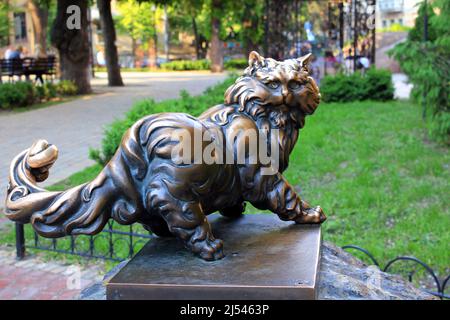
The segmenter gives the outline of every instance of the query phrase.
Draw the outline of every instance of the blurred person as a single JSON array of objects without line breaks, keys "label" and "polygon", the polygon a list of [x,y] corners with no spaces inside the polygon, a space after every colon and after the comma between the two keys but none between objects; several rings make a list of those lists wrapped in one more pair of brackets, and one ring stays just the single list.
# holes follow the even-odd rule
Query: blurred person
[{"label": "blurred person", "polygon": [[11,56],[11,55],[14,51],[13,47],[11,46],[13,45],[9,45],[7,48],[6,52],[5,50],[4,58],[7,59],[12,59],[10,58]]},{"label": "blurred person", "polygon": [[99,50],[96,55],[97,65],[98,65],[102,67],[106,65],[106,62],[105,57],[103,51]]},{"label": "blurred person", "polygon": [[322,76],[321,71],[321,67],[320,69],[321,62],[317,56],[313,55],[312,58],[310,75],[314,78],[318,86],[319,84],[320,86],[321,76]]},{"label": "blurred person", "polygon": [[24,58],[29,56],[29,52],[27,48],[25,47],[23,47],[20,53],[20,58]]},{"label": "blurred person", "polygon": [[352,54],[352,48],[349,48],[348,50],[348,54],[345,58],[345,64],[344,62],[345,68],[345,72],[346,74],[350,74],[352,72],[353,68],[353,62],[354,56]]},{"label": "blurred person", "polygon": [[337,59],[336,58],[331,50],[326,50],[325,53],[325,74],[334,74],[335,72],[335,68],[337,63]]},{"label": "blurred person", "polygon": [[363,73],[369,69],[370,65],[370,60],[365,56],[361,56],[358,60],[358,65]]},{"label": "blurred person", "polygon": [[290,49],[288,58],[292,59],[296,59],[298,57],[296,48],[294,47]]},{"label": "blurred person", "polygon": [[310,43],[306,41],[306,42],[303,43],[300,49],[300,55],[303,56],[307,54],[312,52],[312,47]]},{"label": "blurred person", "polygon": [[22,46],[18,46],[16,49],[16,50],[11,51],[9,54],[9,55],[7,59],[20,59],[22,54],[23,49]]}]

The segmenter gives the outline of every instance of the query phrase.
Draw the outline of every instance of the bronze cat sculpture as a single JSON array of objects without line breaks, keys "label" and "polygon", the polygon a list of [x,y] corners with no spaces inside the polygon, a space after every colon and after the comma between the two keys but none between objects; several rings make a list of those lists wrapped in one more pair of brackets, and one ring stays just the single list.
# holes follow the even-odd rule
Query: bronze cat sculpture
[{"label": "bronze cat sculpture", "polygon": [[[300,224],[322,223],[326,218],[320,207],[311,207],[300,198],[281,173],[288,167],[289,156],[297,140],[300,128],[304,126],[306,116],[314,112],[320,101],[319,90],[308,69],[310,55],[299,58],[280,61],[263,57],[253,51],[249,57],[249,65],[241,77],[225,92],[225,103],[211,108],[197,118],[181,113],[152,114],[136,122],[124,135],[120,146],[114,156],[93,181],[61,192],[50,192],[36,185],[48,177],[49,169],[57,158],[57,148],[43,140],[38,140],[28,149],[19,154],[11,163],[5,214],[9,219],[22,223],[31,223],[39,235],[53,238],[67,235],[94,234],[100,232],[110,217],[121,224],[141,223],[147,229],[159,236],[175,236],[182,240],[187,248],[205,260],[215,260],[223,257],[223,242],[214,237],[206,216],[217,211],[229,218],[241,216],[247,201],[259,209],[268,209],[277,214],[282,220],[293,221]],[[231,152],[232,160],[225,163],[197,161],[186,163],[179,158],[193,159],[198,153],[174,153],[184,139],[172,137],[178,129],[193,135],[209,133],[212,141],[221,141],[227,147],[211,152],[214,159],[222,156],[225,151]],[[240,132],[253,130],[268,139],[276,138],[274,146],[268,151],[269,155],[276,155],[277,166],[261,161],[249,152],[251,146],[249,136]],[[209,144],[202,140],[200,147],[200,153],[205,151]],[[243,154],[244,162],[238,164],[237,157]]]}]

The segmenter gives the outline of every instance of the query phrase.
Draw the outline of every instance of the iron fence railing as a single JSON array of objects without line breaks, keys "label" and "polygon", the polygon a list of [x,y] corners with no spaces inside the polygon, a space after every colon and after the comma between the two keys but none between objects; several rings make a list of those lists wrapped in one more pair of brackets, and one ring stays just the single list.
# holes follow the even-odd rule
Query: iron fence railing
[{"label": "iron fence railing", "polygon": [[445,278],[441,280],[439,278],[431,267],[424,262],[414,257],[408,256],[399,256],[395,258],[390,260],[382,267],[372,254],[367,250],[358,246],[354,245],[346,245],[341,248],[345,250],[353,249],[363,253],[370,259],[373,264],[380,268],[384,272],[389,272],[394,264],[397,264],[403,261],[412,262],[413,264],[410,271],[403,269],[403,271],[407,271],[407,277],[409,282],[413,282],[413,278],[417,271],[417,267],[422,269],[431,277],[434,284],[437,290],[435,291],[424,289],[427,292],[442,299],[450,299],[450,295],[446,294],[445,290],[450,278],[450,274]]},{"label": "iron fence railing", "polygon": [[[153,237],[143,229],[135,230],[140,227],[135,225],[125,226],[117,226],[114,221],[109,221],[101,233],[93,236],[71,236],[60,239],[48,239],[41,237],[31,228],[26,232],[23,224],[16,223],[15,227],[16,235],[16,253],[18,259],[22,259],[25,255],[26,248],[49,251],[59,253],[76,255],[88,258],[93,258],[116,261],[121,261],[127,259],[132,258],[146,242]],[[367,250],[355,245],[346,245],[341,248],[345,250],[356,250],[365,254],[371,262],[385,272],[391,271],[393,266],[406,261],[414,264],[407,274],[407,278],[409,282],[413,282],[413,277],[417,272],[417,267],[421,268],[430,276],[437,291],[425,290],[429,293],[442,299],[450,299],[450,295],[446,294],[445,291],[450,278],[450,274],[441,281],[431,267],[422,261],[414,257],[406,256],[400,256],[390,260],[382,267],[376,258]]]},{"label": "iron fence railing", "polygon": [[109,221],[101,233],[94,235],[70,236],[60,239],[49,239],[41,237],[33,230],[29,230],[32,234],[25,232],[25,228],[23,224],[16,223],[16,254],[19,259],[24,258],[26,248],[42,250],[66,254],[76,255],[88,258],[93,258],[116,261],[121,261],[133,257],[136,252],[152,237],[149,233],[138,232],[135,225],[123,226],[117,227],[115,221]]}]

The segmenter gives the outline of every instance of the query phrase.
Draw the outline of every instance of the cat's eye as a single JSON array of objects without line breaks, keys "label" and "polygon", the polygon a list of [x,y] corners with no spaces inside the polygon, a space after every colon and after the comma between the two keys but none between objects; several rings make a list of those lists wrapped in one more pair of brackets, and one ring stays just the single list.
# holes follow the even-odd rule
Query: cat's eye
[{"label": "cat's eye", "polygon": [[280,84],[278,81],[271,81],[266,84],[266,85],[271,88],[274,89],[278,88]]},{"label": "cat's eye", "polygon": [[300,82],[296,81],[290,81],[288,85],[290,89],[295,90],[299,89],[302,85]]}]

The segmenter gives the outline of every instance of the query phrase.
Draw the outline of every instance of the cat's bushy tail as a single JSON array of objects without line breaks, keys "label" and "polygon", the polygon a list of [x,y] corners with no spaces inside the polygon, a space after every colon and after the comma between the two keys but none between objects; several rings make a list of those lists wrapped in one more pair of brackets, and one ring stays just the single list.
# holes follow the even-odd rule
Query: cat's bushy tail
[{"label": "cat's bushy tail", "polygon": [[121,146],[111,160],[95,179],[91,182],[74,187],[65,191],[52,192],[38,187],[37,183],[45,180],[48,176],[48,170],[56,160],[58,152],[56,147],[43,140],[36,141],[30,149],[25,150],[15,157],[10,166],[5,215],[11,220],[22,223],[32,223],[34,229],[41,235],[48,237],[61,237],[66,235],[87,234],[95,234],[102,230],[108,219],[112,218],[122,224],[130,224],[138,221],[143,210],[143,206],[134,180],[135,170],[143,169],[141,165],[144,158],[143,150],[136,139],[138,128],[131,128],[125,135]]}]

